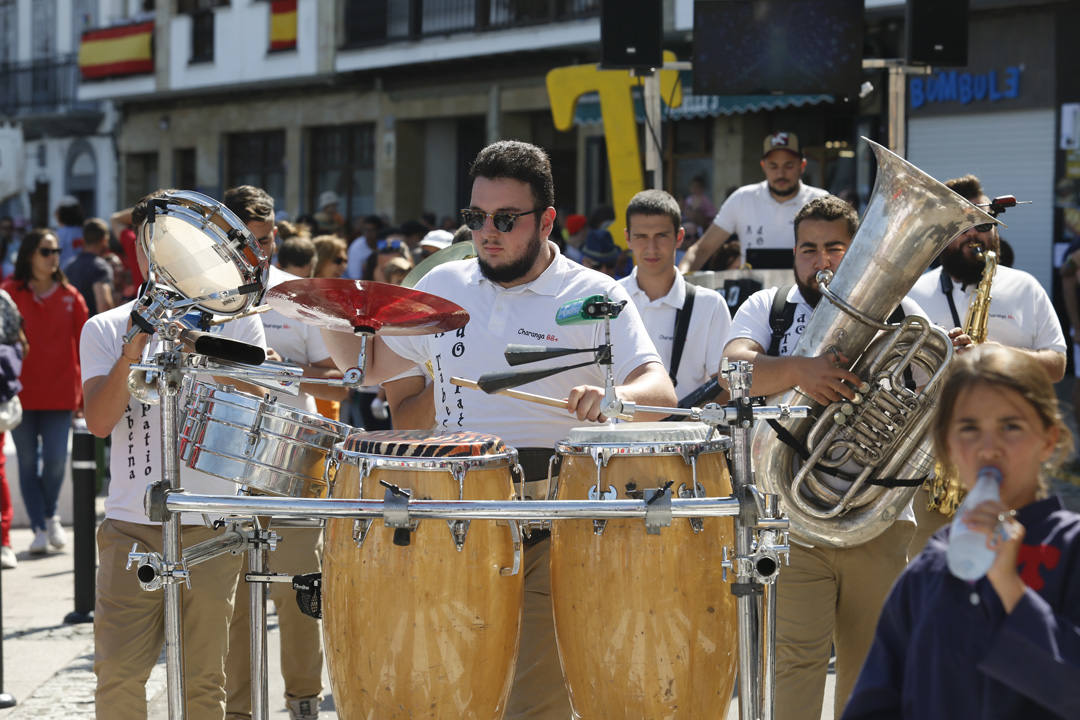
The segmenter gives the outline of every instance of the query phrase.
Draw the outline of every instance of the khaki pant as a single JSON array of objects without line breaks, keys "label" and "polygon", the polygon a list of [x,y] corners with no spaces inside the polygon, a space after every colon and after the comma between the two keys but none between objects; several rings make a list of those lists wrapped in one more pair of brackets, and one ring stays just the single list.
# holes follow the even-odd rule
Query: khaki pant
[{"label": "khaki pant", "polygon": [[[269,583],[269,596],[276,608],[280,634],[280,660],[286,700],[319,696],[322,691],[322,672],[323,656],[319,621],[301,612],[297,604],[296,594],[289,583]],[[242,579],[237,587],[236,600],[229,631],[229,651],[226,664],[227,718],[241,720],[251,717],[250,632],[250,585]],[[272,572],[295,574],[318,572],[321,568],[322,530],[318,528],[270,528],[280,535],[276,549],[269,553],[269,566]]]},{"label": "khaki pant", "polygon": [[835,646],[836,653],[835,716],[839,717],[849,697],[872,642],[881,608],[893,583],[906,564],[908,544],[915,526],[909,521],[898,521],[882,535],[860,546],[842,549],[791,544],[790,566],[783,566],[777,581],[776,681],[775,718],[779,720],[818,720],[821,715],[830,649]]},{"label": "khaki pant", "polygon": [[936,510],[928,510],[929,495],[926,489],[922,486],[913,498],[913,505],[917,526],[908,549],[909,558],[914,558],[924,549],[930,537],[940,528],[951,521],[951,518],[947,517]]},{"label": "khaki pant", "polygon": [[555,640],[554,619],[550,590],[550,539],[545,539],[524,550],[523,564],[525,575],[524,610],[520,646],[512,688],[504,720],[566,720],[571,717],[569,697],[563,678]]},{"label": "khaki pant", "polygon": [[[99,558],[96,589],[94,670],[97,676],[95,699],[97,717],[103,720],[145,720],[147,713],[145,683],[164,646],[164,599],[161,591],[145,592],[139,586],[134,569],[126,571],[127,556],[135,542],[143,550],[161,551],[163,530],[160,525],[146,525],[105,519],[97,531]],[[240,565],[240,556],[226,554],[191,568],[191,590],[182,587],[182,635],[187,717],[211,720],[223,718],[225,710],[224,663],[228,640],[228,626]],[[198,526],[189,526],[182,529],[182,545],[189,546],[214,537],[219,532]]]}]

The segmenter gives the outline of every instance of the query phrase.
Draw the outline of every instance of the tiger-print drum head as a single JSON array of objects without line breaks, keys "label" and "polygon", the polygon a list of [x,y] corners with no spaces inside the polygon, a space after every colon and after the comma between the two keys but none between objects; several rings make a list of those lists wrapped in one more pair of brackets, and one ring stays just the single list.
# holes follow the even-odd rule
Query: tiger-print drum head
[{"label": "tiger-print drum head", "polygon": [[403,431],[388,430],[380,431],[355,432],[349,435],[344,444],[344,450],[349,453],[402,458],[434,458],[477,457],[505,455],[510,451],[500,438],[493,435],[471,432],[434,433],[429,430],[419,430]]}]

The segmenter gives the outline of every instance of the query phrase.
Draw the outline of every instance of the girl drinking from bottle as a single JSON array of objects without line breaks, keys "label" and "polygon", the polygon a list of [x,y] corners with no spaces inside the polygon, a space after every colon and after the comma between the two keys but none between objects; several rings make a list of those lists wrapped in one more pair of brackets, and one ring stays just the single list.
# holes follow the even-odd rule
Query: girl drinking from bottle
[{"label": "girl drinking from bottle", "polygon": [[1035,361],[1021,352],[988,343],[958,356],[944,387],[932,429],[937,456],[955,467],[965,489],[971,489],[980,470],[991,466],[1001,472],[1000,500],[984,500],[962,518],[968,527],[983,534],[995,556],[987,575],[971,583],[951,575],[945,561],[951,528],[943,527],[897,580],[883,609],[871,649],[842,718],[864,718],[969,718],[1080,718],[1080,515],[1065,510],[1059,497],[1050,497],[1043,472],[1053,463],[1071,454],[1072,436],[1063,423],[1051,382]]}]

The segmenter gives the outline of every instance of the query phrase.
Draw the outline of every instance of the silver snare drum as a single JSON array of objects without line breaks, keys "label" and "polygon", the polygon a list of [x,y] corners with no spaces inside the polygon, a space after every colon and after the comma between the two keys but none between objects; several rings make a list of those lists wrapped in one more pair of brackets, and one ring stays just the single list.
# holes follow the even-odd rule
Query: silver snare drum
[{"label": "silver snare drum", "polygon": [[187,413],[180,437],[180,458],[188,467],[274,495],[302,498],[322,498],[328,496],[328,485],[324,472],[334,444],[343,441],[352,428],[319,415],[287,406],[227,387],[197,382],[188,396]]}]

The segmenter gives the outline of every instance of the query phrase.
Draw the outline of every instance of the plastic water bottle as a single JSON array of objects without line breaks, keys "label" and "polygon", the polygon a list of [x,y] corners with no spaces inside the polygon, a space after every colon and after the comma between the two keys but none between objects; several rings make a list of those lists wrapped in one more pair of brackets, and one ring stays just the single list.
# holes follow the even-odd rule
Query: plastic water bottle
[{"label": "plastic water bottle", "polygon": [[987,535],[967,527],[963,522],[964,514],[985,500],[1000,500],[1000,484],[1002,480],[1001,472],[995,467],[984,467],[978,472],[975,486],[967,495],[958,509],[952,522],[947,553],[947,562],[949,569],[955,577],[963,580],[974,581],[984,576],[990,568],[997,554],[986,546]]}]

